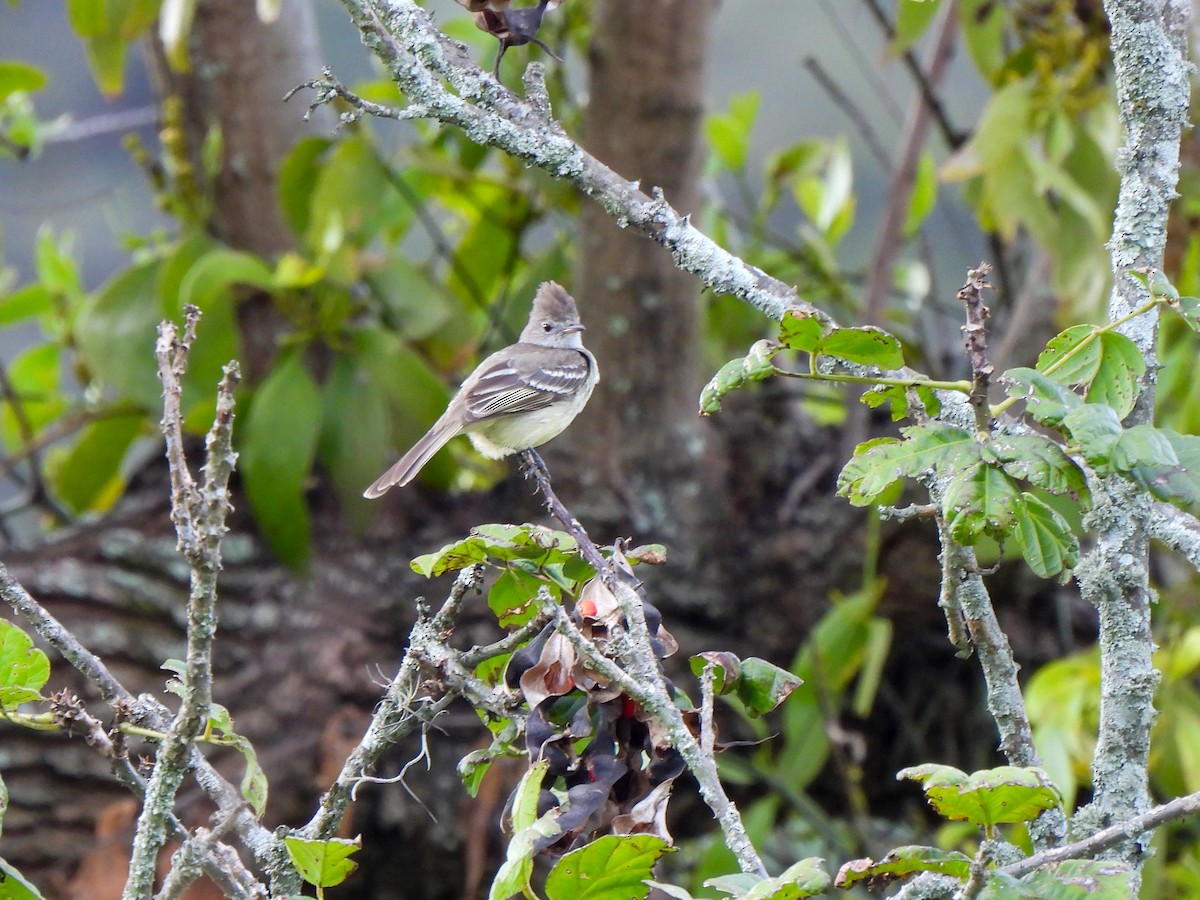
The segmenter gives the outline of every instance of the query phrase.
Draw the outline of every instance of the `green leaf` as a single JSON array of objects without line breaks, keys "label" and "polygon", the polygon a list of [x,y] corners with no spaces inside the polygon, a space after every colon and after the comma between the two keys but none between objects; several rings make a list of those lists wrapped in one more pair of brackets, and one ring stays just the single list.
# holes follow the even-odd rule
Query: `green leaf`
[{"label": "green leaf", "polygon": [[996,825],[1031,821],[1044,811],[1061,806],[1061,795],[1041,768],[1004,766],[975,772],[969,775],[953,767],[934,763],[903,769],[896,778],[915,780],[922,784],[929,803],[941,816],[953,820],[966,820],[988,829]]},{"label": "green leaf", "polygon": [[1128,338],[1114,331],[1099,332],[1094,326],[1078,325],[1064,331],[1051,340],[1038,359],[1037,370],[1065,386],[1081,386],[1088,402],[1107,404],[1117,410],[1119,418],[1124,418],[1132,409],[1140,388],[1140,379],[1145,373],[1145,362],[1135,344]]},{"label": "green leaf", "polygon": [[15,625],[0,618],[0,709],[11,710],[22,703],[42,698],[39,690],[48,682],[50,671],[49,661],[45,653],[35,647],[31,638]]},{"label": "green leaf", "polygon": [[105,31],[109,26],[107,20],[105,0],[68,0],[66,4],[69,22],[72,28],[79,37],[92,37]]},{"label": "green leaf", "polygon": [[8,326],[36,316],[42,316],[53,312],[54,308],[51,292],[42,284],[30,284],[0,298],[0,326]]},{"label": "green leaf", "polygon": [[43,896],[35,886],[24,878],[19,871],[2,858],[0,858],[0,896],[5,900],[43,900]]},{"label": "green leaf", "polygon": [[1039,435],[1002,435],[992,440],[987,446],[987,450],[1007,474],[1056,494],[1068,494],[1074,497],[1086,496],[1088,492],[1085,477],[1081,469],[1064,451],[1057,443]]},{"label": "green leaf", "polygon": [[110,387],[120,396],[151,410],[161,408],[161,390],[153,349],[155,345],[157,327],[163,318],[155,287],[159,264],[152,262],[129,268],[115,276],[85,302],[77,318],[74,331],[80,354],[88,370],[102,385]]},{"label": "green leaf", "polygon": [[1058,512],[1031,494],[1024,493],[1017,508],[1016,519],[1016,536],[1023,556],[1031,568],[1039,577],[1050,578],[1074,567],[1078,561],[1079,545],[1068,523]]},{"label": "green leaf", "polygon": [[654,865],[660,856],[668,850],[667,841],[652,835],[640,834],[625,836],[607,835],[565,855],[555,864],[546,881],[545,892],[549,900],[640,900],[648,895],[649,887],[644,881],[651,877]]},{"label": "green leaf", "polygon": [[47,84],[47,77],[41,69],[22,62],[11,60],[0,60],[0,102],[17,91],[30,92],[42,89]]},{"label": "green leaf", "polygon": [[1159,434],[1170,444],[1179,462],[1175,465],[1136,465],[1127,473],[1135,480],[1147,488],[1157,498],[1171,502],[1187,504],[1200,504],[1200,437],[1192,435],[1183,435],[1167,429],[1159,429]]},{"label": "green leaf", "polygon": [[1200,331],[1200,298],[1189,296],[1181,296],[1169,305],[1176,310],[1187,325],[1192,331]]},{"label": "green leaf", "polygon": [[1109,860],[1069,860],[1045,866],[1019,880],[994,872],[979,896],[980,900],[1103,900],[1127,900],[1131,895],[1132,872],[1127,864]]},{"label": "green leaf", "polygon": [[500,627],[507,628],[519,627],[529,621],[539,612],[536,600],[538,589],[545,585],[545,581],[518,570],[509,568],[499,576],[488,593],[488,606],[497,616]]},{"label": "green leaf", "polygon": [[1,407],[4,442],[10,447],[23,446],[63,413],[70,404],[60,389],[62,362],[60,348],[53,342],[22,350],[11,362],[7,373],[14,397],[3,401]]},{"label": "green leaf", "polygon": [[1083,400],[1074,392],[1054,379],[1032,368],[1017,368],[1006,371],[1004,378],[1009,384],[1008,395],[1026,401],[1026,409],[1036,422],[1057,427],[1061,424],[1067,413],[1083,404]]},{"label": "green leaf", "polygon": [[350,354],[338,354],[333,361],[323,389],[321,429],[317,457],[330,476],[343,509],[352,525],[357,528],[365,527],[374,508],[362,495],[364,487],[372,482],[391,460],[390,442],[392,415],[386,390],[364,371],[359,360]]},{"label": "green leaf", "polygon": [[343,882],[347,876],[357,868],[357,863],[348,858],[361,848],[361,838],[351,840],[336,838],[325,840],[310,840],[288,835],[284,841],[290,860],[304,881],[315,886],[323,888],[337,885]]},{"label": "green leaf", "polygon": [[790,308],[784,315],[780,325],[779,341],[789,349],[805,352],[815,352],[826,332],[826,327],[816,315]]},{"label": "green leaf", "polygon": [[900,479],[916,477],[934,470],[944,474],[960,471],[978,460],[981,447],[968,430],[939,423],[903,428],[904,440],[881,438],[860,445],[839,476],[838,493],[850,500],[853,505],[862,506],[875,502],[884,491]]},{"label": "green leaf", "polygon": [[889,333],[872,326],[835,329],[819,342],[817,353],[868,366],[873,366],[885,371],[897,369],[903,366],[903,352],[899,341]]},{"label": "green leaf", "polygon": [[1180,461],[1168,436],[1162,431],[1148,424],[1134,426],[1123,431],[1109,452],[1111,466],[1119,472],[1128,472],[1140,466],[1153,469],[1178,467]]},{"label": "green leaf", "polygon": [[786,699],[803,681],[792,672],[755,657],[751,657],[741,661],[741,677],[736,686],[737,697],[745,704],[747,712],[751,717],[758,717],[774,709]]},{"label": "green leaf", "polygon": [[774,373],[772,358],[780,350],[779,346],[770,341],[760,340],[753,345],[746,356],[732,360],[724,365],[703,389],[700,398],[700,411],[702,415],[709,415],[719,411],[723,397],[748,382],[762,381]]},{"label": "green leaf", "polygon": [[872,881],[872,886],[883,885],[895,880],[901,880],[918,873],[931,872],[965,880],[970,870],[971,858],[964,853],[925,846],[912,845],[895,848],[877,862],[869,858],[853,860],[844,864],[839,871],[834,884],[841,889],[849,888],[862,881]]},{"label": "green leaf", "polygon": [[297,236],[302,236],[307,232],[310,221],[310,206],[321,168],[320,160],[332,145],[332,141],[325,137],[306,137],[295,144],[281,165],[278,180],[278,191],[280,204],[285,220]]},{"label": "green leaf", "polygon": [[830,885],[832,881],[823,868],[824,860],[815,856],[797,861],[777,877],[762,879],[744,894],[740,895],[738,900],[797,900],[822,894]]},{"label": "green leaf", "polygon": [[315,454],[321,417],[321,394],[304,366],[300,348],[295,348],[280,358],[254,395],[240,442],[241,471],[253,515],[266,540],[279,558],[288,565],[299,566],[307,561],[309,552],[309,519],[305,494]]},{"label": "green leaf", "polygon": [[69,508],[78,513],[89,511],[104,512],[119,498],[126,481],[120,468],[130,447],[146,426],[145,415],[130,416],[116,416],[99,419],[87,426],[76,443],[53,472],[52,483],[56,494]]},{"label": "green leaf", "polygon": [[449,544],[437,551],[419,556],[411,561],[410,566],[417,573],[428,578],[437,577],[446,572],[459,570],[473,564],[485,561],[488,557],[485,542],[480,537],[472,536],[461,541]]},{"label": "green leaf", "polygon": [[713,668],[713,690],[718,695],[724,694],[736,688],[740,682],[742,674],[741,660],[733,653],[726,651],[709,651],[692,656],[689,661],[692,673],[699,677],[710,664]]},{"label": "green leaf", "polygon": [[459,761],[457,768],[458,773],[470,797],[476,797],[483,779],[489,770],[494,760],[494,754],[488,749],[478,749],[470,752]]},{"label": "green leaf", "polygon": [[757,92],[752,91],[736,95],[730,99],[728,112],[711,115],[705,124],[706,135],[715,157],[727,170],[740,171],[745,167],[748,156],[750,134],[759,107],[760,97]]},{"label": "green leaf", "polygon": [[533,869],[534,842],[537,836],[550,833],[557,829],[557,809],[541,819],[537,818],[537,807],[548,762],[543,759],[531,765],[519,783],[513,795],[511,818],[513,836],[510,840],[506,853],[506,859],[496,874],[489,891],[488,900],[506,900],[515,893],[528,893]]},{"label": "green leaf", "polygon": [[943,499],[943,514],[953,539],[965,545],[973,545],[984,535],[1000,538],[1012,527],[1021,494],[1013,480],[999,468],[979,462],[957,474],[947,485]]},{"label": "green leaf", "polygon": [[922,36],[938,13],[941,4],[936,0],[899,0],[894,25],[894,36],[891,43],[891,53],[899,55],[910,49]]},{"label": "green leaf", "polygon": [[[926,150],[920,156],[915,174],[912,193],[902,233],[906,239],[911,239],[919,230],[921,226],[936,206],[938,181],[937,164],[931,152]],[[917,3],[912,0],[901,0],[900,9],[916,6],[929,7],[938,7],[938,2]]]},{"label": "green leaf", "polygon": [[258,760],[256,752],[249,740],[239,734],[233,745],[244,758],[246,769],[239,786],[242,796],[250,805],[256,816],[261,817],[266,809],[269,787],[266,775]]},{"label": "green leaf", "polygon": [[1087,462],[1093,465],[1104,465],[1108,463],[1110,453],[1123,432],[1117,412],[1112,407],[1089,403],[1074,409],[1065,416],[1062,423],[1079,445],[1082,454]]},{"label": "green leaf", "polygon": [[122,92],[124,84],[124,74],[127,56],[127,43],[119,34],[112,32],[105,32],[85,41],[86,56],[94,79],[100,91],[109,97],[115,97]]},{"label": "green leaf", "polygon": [[963,0],[959,5],[959,16],[963,31],[964,42],[973,61],[985,78],[991,80],[1002,67],[1006,54],[1006,6],[987,0]]}]

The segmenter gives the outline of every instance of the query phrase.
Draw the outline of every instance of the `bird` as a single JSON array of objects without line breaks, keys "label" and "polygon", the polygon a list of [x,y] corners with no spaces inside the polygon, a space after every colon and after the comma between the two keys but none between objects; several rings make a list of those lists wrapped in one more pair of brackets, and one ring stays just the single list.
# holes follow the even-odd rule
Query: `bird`
[{"label": "bird", "polygon": [[536,37],[545,11],[559,6],[564,0],[539,0],[536,6],[514,9],[508,9],[511,0],[456,0],[472,13],[477,28],[495,36],[500,42],[493,69],[493,76],[499,79],[499,68],[502,58],[509,47],[533,43],[557,61],[562,62],[562,58]]},{"label": "bird", "polygon": [[419,441],[363,493],[368,500],[380,497],[392,487],[407,485],[443,446],[458,434],[466,433],[479,453],[494,460],[542,445],[562,432],[586,405],[600,377],[595,356],[582,345],[582,326],[573,296],[554,281],[542,282],[535,294],[529,318],[517,342],[486,357],[464,382],[442,415]]}]

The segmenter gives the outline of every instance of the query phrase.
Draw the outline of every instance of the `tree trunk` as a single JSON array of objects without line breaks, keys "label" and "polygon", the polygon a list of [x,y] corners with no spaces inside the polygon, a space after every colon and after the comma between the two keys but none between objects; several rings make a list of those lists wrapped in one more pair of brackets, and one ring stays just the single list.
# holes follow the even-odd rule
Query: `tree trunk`
[{"label": "tree trunk", "polygon": [[[697,410],[698,393],[704,378],[700,368],[702,315],[695,277],[677,270],[666,250],[619,228],[602,208],[588,203],[580,214],[580,257],[576,288],[588,330],[587,341],[601,362],[601,384],[579,423],[568,434],[574,468],[592,497],[612,497],[612,507],[591,512],[614,525],[678,544],[689,544],[689,531],[722,506],[713,488],[718,484]],[[599,0],[594,7],[593,37],[589,52],[589,102],[585,116],[583,144],[590,152],[628,178],[640,179],[645,188],[661,188],[676,209],[699,211],[698,179],[703,153],[701,130],[710,27],[717,7],[717,0]]]}]

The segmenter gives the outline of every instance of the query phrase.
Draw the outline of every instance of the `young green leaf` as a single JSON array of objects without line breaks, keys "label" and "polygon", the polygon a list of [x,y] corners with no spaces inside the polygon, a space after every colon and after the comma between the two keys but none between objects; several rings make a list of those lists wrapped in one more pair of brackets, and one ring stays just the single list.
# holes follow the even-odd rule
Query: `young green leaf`
[{"label": "young green leaf", "polygon": [[784,315],[780,325],[779,340],[786,348],[803,352],[812,352],[816,350],[826,332],[826,327],[815,315],[799,310],[789,309]]},{"label": "young green leaf", "polygon": [[871,325],[861,327],[835,329],[819,342],[815,352],[863,365],[876,367],[885,371],[897,369],[903,366],[903,353],[899,340],[892,335]]},{"label": "young green leaf", "polygon": [[358,865],[348,858],[361,848],[361,838],[351,840],[335,838],[327,840],[310,840],[288,835],[284,841],[289,858],[304,881],[319,888],[330,887],[340,884]]},{"label": "young green leaf", "polygon": [[299,566],[307,561],[309,552],[309,517],[305,494],[315,455],[321,416],[321,397],[318,387],[304,364],[298,347],[280,359],[255,393],[245,424],[240,448],[241,470],[252,512],[268,543],[281,560],[290,566]]},{"label": "young green leaf", "polygon": [[791,672],[758,658],[751,657],[741,661],[741,677],[736,686],[737,697],[745,704],[748,714],[752,717],[758,717],[774,709],[788,697],[802,682],[800,678]]},{"label": "young green leaf", "polygon": [[970,872],[971,858],[960,851],[948,851],[933,847],[913,845],[895,848],[878,861],[868,858],[853,860],[844,864],[839,870],[834,883],[836,887],[844,889],[849,888],[862,881],[870,881],[874,888],[924,872],[932,872],[957,878],[965,879]]},{"label": "young green leaf", "polygon": [[972,545],[985,535],[1000,537],[1011,528],[1019,501],[1020,492],[1013,480],[999,468],[979,462],[957,474],[947,485],[943,499],[943,513],[948,527],[955,540],[965,545]]},{"label": "young green leaf", "polygon": [[1044,811],[1061,806],[1061,795],[1041,768],[1004,766],[975,772],[969,775],[953,767],[933,763],[904,769],[897,774],[897,778],[915,780],[922,784],[928,801],[939,814],[951,820],[966,820],[988,829],[996,825],[1031,821]]},{"label": "young green leaf", "polygon": [[50,669],[49,660],[44,652],[34,647],[32,639],[17,626],[6,620],[0,619],[0,709],[10,710],[25,702],[41,699],[40,691],[49,679]]},{"label": "young green leaf", "polygon": [[798,900],[823,893],[831,885],[831,879],[824,869],[824,860],[817,857],[809,857],[793,864],[777,877],[761,879],[745,893],[738,895],[738,900]]},{"label": "young green leaf", "polygon": [[732,171],[738,171],[744,168],[748,157],[750,133],[759,107],[760,97],[757,92],[752,91],[736,95],[731,98],[728,112],[711,114],[705,124],[706,134],[715,157],[724,167]]},{"label": "young green leaf", "polygon": [[523,776],[514,794],[511,817],[512,835],[506,853],[506,859],[495,876],[489,891],[488,900],[507,900],[516,893],[529,893],[536,839],[556,833],[559,829],[557,822],[561,810],[557,808],[539,819],[537,809],[543,781],[549,763],[540,759]]},{"label": "young green leaf", "polygon": [[732,360],[724,365],[702,390],[700,401],[700,414],[709,415],[719,411],[724,396],[748,382],[763,381],[775,372],[771,359],[780,349],[778,345],[771,341],[761,340],[753,344],[746,356]]},{"label": "young green leaf", "polygon": [[1067,522],[1059,513],[1032,494],[1022,493],[1016,512],[1016,536],[1023,556],[1033,571],[1041,578],[1051,578],[1074,567],[1078,561],[1079,545]]},{"label": "young green leaf", "polygon": [[563,856],[551,871],[546,881],[545,892],[549,900],[640,900],[648,894],[650,887],[645,881],[651,877],[654,865],[662,854],[668,850],[667,842],[660,837],[644,834],[626,836],[606,835]]},{"label": "young green leaf", "polygon": [[1179,314],[1183,320],[1192,331],[1200,331],[1200,298],[1189,296],[1181,296],[1170,304]]},{"label": "young green leaf", "polygon": [[265,810],[268,797],[269,786],[265,772],[257,759],[257,753],[249,740],[237,734],[233,746],[244,758],[246,769],[239,786],[241,794],[254,811],[256,816],[262,816]]}]

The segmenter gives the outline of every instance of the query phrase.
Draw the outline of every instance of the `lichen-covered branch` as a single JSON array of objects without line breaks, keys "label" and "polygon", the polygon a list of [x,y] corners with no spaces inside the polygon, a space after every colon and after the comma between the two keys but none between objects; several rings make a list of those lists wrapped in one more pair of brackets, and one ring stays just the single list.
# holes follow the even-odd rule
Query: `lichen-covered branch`
[{"label": "lichen-covered branch", "polygon": [[[1083,595],[1098,608],[1100,618],[1101,694],[1099,735],[1093,760],[1094,801],[1077,816],[1076,829],[1085,832],[1112,825],[1145,811],[1149,804],[1148,777],[1149,733],[1154,720],[1153,695],[1159,679],[1152,662],[1153,642],[1150,624],[1149,537],[1152,501],[1147,494],[1114,475],[1093,485],[1095,507],[1085,523],[1096,535],[1095,545],[1075,570]],[[1187,125],[1191,71],[1187,58],[1187,26],[1191,11],[1190,0],[1106,0],[1103,7],[1110,18],[1117,98],[1127,138],[1118,160],[1121,181],[1110,247],[1114,284],[1109,306],[1110,322],[1122,319],[1150,299],[1147,289],[1131,272],[1162,270],[1169,204],[1175,197],[1182,129]],[[1128,424],[1152,423],[1158,316],[1156,310],[1123,323],[1119,330],[1134,341],[1147,363],[1147,376]],[[1126,840],[1117,852],[1140,873],[1141,849],[1135,840]]]},{"label": "lichen-covered branch", "polygon": [[195,487],[183,451],[181,383],[199,316],[198,310],[188,306],[182,340],[174,324],[167,322],[160,324],[156,355],[164,392],[163,426],[172,485],[172,520],[176,526],[179,547],[191,568],[188,610],[186,674],[181,705],[156,753],[154,769],[148,783],[135,835],[123,900],[144,900],[152,895],[159,852],[166,840],[166,822],[173,808],[175,796],[189,767],[196,738],[206,729],[212,702],[212,646],[216,630],[217,577],[221,566],[220,543],[226,532],[226,516],[231,508],[227,485],[237,456],[232,449],[233,397],[239,378],[237,363],[228,364],[218,387],[216,417],[208,437],[203,488]]}]

